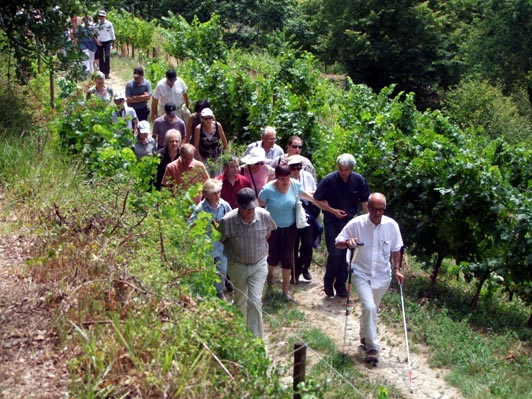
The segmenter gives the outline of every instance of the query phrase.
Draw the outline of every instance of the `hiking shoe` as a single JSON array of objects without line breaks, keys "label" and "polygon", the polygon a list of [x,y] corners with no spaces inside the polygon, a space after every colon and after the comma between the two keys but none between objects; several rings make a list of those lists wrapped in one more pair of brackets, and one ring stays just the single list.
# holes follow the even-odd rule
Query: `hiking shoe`
[{"label": "hiking shoe", "polygon": [[379,359],[379,355],[378,350],[374,349],[372,349],[367,352],[365,360],[368,362],[376,363]]},{"label": "hiking shoe", "polygon": [[334,298],[334,293],[333,289],[328,288],[324,288],[325,295],[329,298]]},{"label": "hiking shoe", "polygon": [[312,277],[309,271],[307,270],[309,269],[305,269],[302,271],[302,275],[305,280],[311,281],[312,279]]},{"label": "hiking shoe", "polygon": [[338,292],[337,291],[336,296],[342,298],[346,298],[348,297],[348,293],[347,291],[343,291],[342,292]]},{"label": "hiking shoe", "polygon": [[272,285],[273,287],[274,280],[274,276],[272,275],[267,275],[267,280],[266,278],[267,284],[267,285],[271,287]]},{"label": "hiking shoe", "polygon": [[222,299],[220,300],[224,300],[226,299],[225,296],[223,292],[218,292],[217,294],[218,298]]},{"label": "hiking shoe", "polygon": [[225,281],[225,287],[228,292],[232,293],[234,291],[234,287],[232,281],[226,278]]}]

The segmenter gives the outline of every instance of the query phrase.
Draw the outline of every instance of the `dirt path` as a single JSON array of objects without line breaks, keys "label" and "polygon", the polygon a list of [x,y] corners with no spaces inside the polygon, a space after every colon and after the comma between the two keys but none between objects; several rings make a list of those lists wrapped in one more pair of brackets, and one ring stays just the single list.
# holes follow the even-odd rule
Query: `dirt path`
[{"label": "dirt path", "polygon": [[[379,323],[379,335],[381,346],[379,367],[368,367],[364,361],[364,354],[359,348],[358,332],[359,328],[360,306],[356,299],[356,294],[352,292],[351,309],[347,326],[347,356],[359,365],[359,369],[371,380],[385,380],[400,390],[407,399],[462,399],[463,397],[457,389],[449,385],[444,379],[446,374],[446,370],[430,368],[424,354],[425,348],[410,344],[410,355],[412,370],[412,381],[410,385],[404,335],[386,328],[383,322]],[[307,322],[324,332],[334,340],[338,348],[342,351],[345,325],[345,299],[327,299],[323,292],[322,277],[323,269],[313,265],[313,281],[309,284],[300,284],[292,288],[296,303],[295,307],[305,313]],[[284,348],[272,348],[273,353],[281,350],[288,351]],[[277,280],[276,289],[280,289],[280,281]],[[396,311],[401,312],[401,308]],[[385,303],[386,295],[383,300]]]},{"label": "dirt path", "polygon": [[[23,270],[25,244],[22,237],[4,234],[0,239],[0,398],[11,399],[35,398],[42,399],[67,397],[70,380],[63,351],[57,347],[58,340],[52,325],[51,314],[47,307],[47,293],[45,287],[38,285]],[[2,204],[0,192],[0,208]],[[0,212],[3,218],[1,207]]]}]

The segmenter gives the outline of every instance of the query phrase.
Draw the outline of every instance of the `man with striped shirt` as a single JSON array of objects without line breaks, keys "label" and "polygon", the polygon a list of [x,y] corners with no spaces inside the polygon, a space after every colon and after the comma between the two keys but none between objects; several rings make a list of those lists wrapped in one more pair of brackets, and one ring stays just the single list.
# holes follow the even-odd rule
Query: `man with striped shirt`
[{"label": "man with striped shirt", "polygon": [[268,252],[268,239],[271,233],[277,226],[267,211],[259,206],[254,190],[250,188],[243,188],[237,194],[237,202],[238,208],[231,211],[224,216],[220,223],[221,241],[224,246],[224,253],[228,259],[228,273],[234,286],[234,302],[242,312],[249,328],[256,337],[263,339],[262,301],[262,293],[268,270],[267,260]]}]

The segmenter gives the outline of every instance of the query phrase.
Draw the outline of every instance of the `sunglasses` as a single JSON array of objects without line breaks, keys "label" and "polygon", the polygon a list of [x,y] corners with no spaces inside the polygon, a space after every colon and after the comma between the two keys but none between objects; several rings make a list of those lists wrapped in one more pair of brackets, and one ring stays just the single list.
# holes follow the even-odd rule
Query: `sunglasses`
[{"label": "sunglasses", "polygon": [[211,116],[206,116],[202,118],[205,120],[210,120],[214,118]]},{"label": "sunglasses", "polygon": [[301,145],[292,145],[290,146],[294,149],[301,149],[304,147]]},{"label": "sunglasses", "polygon": [[265,162],[258,162],[253,165],[256,165],[261,166],[265,164]]},{"label": "sunglasses", "polygon": [[300,170],[302,169],[302,165],[300,164],[296,164],[292,165],[289,165],[289,168],[292,170]]}]

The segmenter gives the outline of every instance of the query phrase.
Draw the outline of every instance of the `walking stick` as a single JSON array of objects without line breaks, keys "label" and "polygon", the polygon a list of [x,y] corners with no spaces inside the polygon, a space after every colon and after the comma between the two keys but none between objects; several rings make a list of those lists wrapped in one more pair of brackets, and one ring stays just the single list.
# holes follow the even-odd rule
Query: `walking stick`
[{"label": "walking stick", "polygon": [[[412,379],[412,371],[409,352],[409,344],[407,330],[406,317],[404,304],[404,300],[402,284],[399,284],[402,312],[403,322],[404,326],[404,330],[406,345],[407,358],[408,368],[409,381],[410,387],[411,389]],[[401,249],[400,255],[401,255],[400,259],[399,268],[401,268],[402,264],[404,248],[403,246]]]},{"label": "walking stick", "polygon": [[343,342],[342,359],[342,364],[344,363],[346,355],[346,349],[347,327],[349,312],[350,303],[351,281],[352,272],[351,265],[356,258],[360,247],[364,245],[364,243],[356,243],[355,250],[351,249],[351,255],[350,260],[347,266],[348,275],[348,279],[347,290],[345,319],[344,332]]}]

